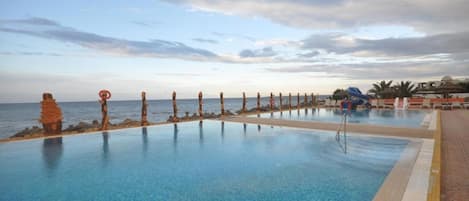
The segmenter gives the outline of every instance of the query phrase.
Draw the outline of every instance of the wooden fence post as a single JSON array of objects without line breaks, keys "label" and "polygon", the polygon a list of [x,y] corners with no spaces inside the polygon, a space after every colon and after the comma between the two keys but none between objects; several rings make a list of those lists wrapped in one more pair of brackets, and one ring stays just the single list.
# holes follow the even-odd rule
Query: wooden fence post
[{"label": "wooden fence post", "polygon": [[199,118],[201,122],[203,118],[203,95],[201,91],[200,91],[198,95],[199,107],[198,111],[199,113]]},{"label": "wooden fence post", "polygon": [[269,100],[270,106],[270,111],[272,112],[274,107],[274,103],[275,105],[274,100],[273,94],[271,91],[270,96],[270,102]]},{"label": "wooden fence post", "polygon": [[221,112],[222,117],[225,113],[224,107],[224,103],[223,92],[220,92],[220,97],[221,111]]},{"label": "wooden fence post", "polygon": [[176,93],[177,92],[173,91],[172,96],[173,113],[173,116],[172,121],[174,122],[178,122],[179,120],[177,116],[178,111],[177,107],[176,98]]},{"label": "wooden fence post", "polygon": [[261,111],[260,110],[260,94],[261,93],[257,92],[257,112]]},{"label": "wooden fence post", "polygon": [[304,107],[306,107],[308,102],[308,97],[307,93],[305,93],[304,100]]},{"label": "wooden fence post", "polygon": [[141,94],[142,101],[141,118],[141,126],[146,126],[148,125],[147,114],[147,105],[146,96],[146,92],[142,91]]},{"label": "wooden fence post", "polygon": [[280,107],[280,111],[282,111],[283,105],[282,94],[280,91],[279,96],[279,101]]},{"label": "wooden fence post", "polygon": [[245,113],[246,111],[246,96],[245,92],[243,92],[243,96],[242,109],[242,113]]},{"label": "wooden fence post", "polygon": [[300,93],[297,93],[297,109],[300,109]]},{"label": "wooden fence post", "polygon": [[289,94],[289,110],[293,109],[292,108],[292,97],[290,92]]}]

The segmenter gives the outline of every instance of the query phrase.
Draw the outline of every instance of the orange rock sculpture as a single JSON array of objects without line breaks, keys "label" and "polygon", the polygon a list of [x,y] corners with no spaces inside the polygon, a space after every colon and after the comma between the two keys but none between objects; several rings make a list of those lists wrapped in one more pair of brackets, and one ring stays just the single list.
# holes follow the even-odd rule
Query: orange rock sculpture
[{"label": "orange rock sculpture", "polygon": [[62,126],[62,119],[63,119],[61,110],[53,98],[52,94],[50,93],[43,93],[43,99],[41,102],[41,115],[40,122],[42,123],[44,130],[44,134],[46,135],[50,135],[61,134]]}]

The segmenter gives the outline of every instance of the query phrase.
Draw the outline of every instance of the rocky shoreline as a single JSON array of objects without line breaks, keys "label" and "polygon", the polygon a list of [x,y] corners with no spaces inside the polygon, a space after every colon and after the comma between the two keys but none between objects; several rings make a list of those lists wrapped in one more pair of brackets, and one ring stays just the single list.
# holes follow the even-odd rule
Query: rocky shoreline
[{"label": "rocky shoreline", "polygon": [[[67,128],[63,129],[61,135],[66,135],[84,133],[100,131],[101,125],[98,120],[94,120],[90,122],[80,122],[75,125],[69,125]],[[0,139],[0,141],[8,141],[34,138],[47,137],[44,133],[44,129],[37,126],[28,127],[5,139]],[[218,114],[212,113],[203,113],[203,119],[215,119],[232,116],[240,114],[246,115],[258,113],[271,112],[269,105],[264,105],[259,108],[259,112],[256,108],[247,109],[244,113],[240,110],[233,112],[229,110],[225,111],[225,115]],[[196,113],[191,114],[187,111],[184,116],[176,118],[178,119],[175,122],[173,117],[169,116],[166,122],[148,122],[148,126],[168,123],[183,122],[191,121],[200,120],[200,116]],[[115,124],[109,123],[108,130],[114,130],[118,129],[140,127],[142,126],[141,121],[137,120],[130,119],[126,119],[119,123]],[[288,105],[283,105],[281,109],[288,110]],[[279,107],[274,107],[272,112],[279,111]],[[307,105],[301,104],[302,108],[303,107],[312,105]]]}]

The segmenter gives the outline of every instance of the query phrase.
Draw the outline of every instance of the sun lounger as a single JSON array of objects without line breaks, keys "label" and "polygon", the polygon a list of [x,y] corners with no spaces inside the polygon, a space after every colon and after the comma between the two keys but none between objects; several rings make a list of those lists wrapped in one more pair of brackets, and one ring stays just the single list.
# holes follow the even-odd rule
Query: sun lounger
[{"label": "sun lounger", "polygon": [[439,108],[443,109],[443,106],[441,102],[435,102],[433,105],[433,109]]},{"label": "sun lounger", "polygon": [[424,99],[420,107],[423,108],[431,108],[431,103],[430,99]]},{"label": "sun lounger", "polygon": [[331,100],[330,99],[326,99],[325,102],[324,106],[327,107],[331,107]]},{"label": "sun lounger", "polygon": [[451,102],[451,109],[455,109],[453,108],[457,107],[461,109],[463,108],[463,106],[461,102]]},{"label": "sun lounger", "polygon": [[384,100],[382,99],[378,99],[378,107],[376,108],[385,108]]},{"label": "sun lounger", "polygon": [[371,107],[374,108],[378,108],[378,100],[376,99],[372,99],[371,102]]},{"label": "sun lounger", "polygon": [[462,105],[465,109],[469,109],[469,102],[466,102],[462,103]]}]

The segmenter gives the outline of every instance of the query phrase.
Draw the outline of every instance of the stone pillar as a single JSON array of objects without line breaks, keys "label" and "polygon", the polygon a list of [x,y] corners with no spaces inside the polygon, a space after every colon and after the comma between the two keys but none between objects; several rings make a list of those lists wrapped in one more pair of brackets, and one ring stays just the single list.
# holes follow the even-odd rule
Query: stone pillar
[{"label": "stone pillar", "polygon": [[292,108],[292,96],[290,92],[289,94],[289,110],[293,109]]},{"label": "stone pillar", "polygon": [[177,116],[178,111],[177,107],[176,98],[176,93],[177,92],[173,91],[172,96],[173,113],[172,121],[174,122],[178,122],[179,120]]},{"label": "stone pillar", "polygon": [[221,112],[222,117],[225,113],[224,107],[224,103],[223,92],[220,92],[220,97],[221,111]]},{"label": "stone pillar", "polygon": [[297,109],[300,109],[300,93],[297,93]]},{"label": "stone pillar", "polygon": [[147,114],[147,105],[146,96],[146,92],[142,91],[141,94],[142,101],[141,118],[141,126],[146,126],[148,125]]},{"label": "stone pillar", "polygon": [[283,105],[282,94],[280,91],[279,95],[279,99],[280,111],[282,111]]},{"label": "stone pillar", "polygon": [[41,102],[41,115],[40,122],[42,123],[45,135],[52,135],[61,134],[62,126],[62,119],[63,119],[60,107],[57,104],[51,93],[43,93],[43,99]]},{"label": "stone pillar", "polygon": [[245,92],[243,92],[243,96],[242,109],[242,113],[245,113],[246,111],[246,96]]},{"label": "stone pillar", "polygon": [[99,93],[99,95],[101,99],[100,101],[101,105],[102,118],[101,125],[101,130],[107,130],[108,128],[109,121],[107,103],[107,98],[108,100],[111,96],[111,93],[107,90],[101,90]]},{"label": "stone pillar", "polygon": [[199,107],[199,109],[198,109],[200,121],[202,121],[203,117],[203,95],[201,91],[200,91],[198,95]]},{"label": "stone pillar", "polygon": [[259,113],[260,109],[260,94],[258,91],[257,96],[257,110]]}]

